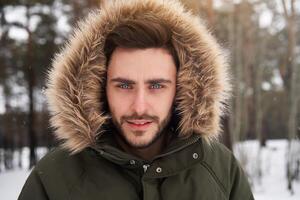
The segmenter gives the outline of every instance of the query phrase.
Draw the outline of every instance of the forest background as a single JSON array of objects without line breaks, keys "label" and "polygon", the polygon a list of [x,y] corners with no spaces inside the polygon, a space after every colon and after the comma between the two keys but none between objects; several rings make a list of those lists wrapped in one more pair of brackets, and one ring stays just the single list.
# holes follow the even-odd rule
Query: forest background
[{"label": "forest background", "polygon": [[[300,18],[300,0],[181,0],[188,10],[202,18],[212,33],[228,54],[232,74],[233,96],[228,106],[230,112],[222,121],[224,130],[221,140],[230,150],[234,144],[247,140],[259,140],[258,154],[265,147],[268,140],[273,139],[285,139],[288,143],[286,161],[286,167],[287,189],[293,191],[293,181],[300,181],[300,140],[300,110],[299,106],[300,78],[300,36],[299,32]],[[17,167],[13,162],[16,150],[21,155],[23,147],[29,147],[30,151],[29,156],[30,168],[35,165],[38,159],[36,152],[37,147],[45,147],[49,149],[57,144],[51,133],[53,131],[50,126],[46,100],[44,94],[47,70],[51,67],[51,61],[54,55],[71,35],[73,27],[93,9],[101,9],[102,0],[0,0],[0,7],[0,169],[0,173],[18,167],[22,167],[21,157]],[[258,166],[257,176],[261,176],[261,171]]]}]

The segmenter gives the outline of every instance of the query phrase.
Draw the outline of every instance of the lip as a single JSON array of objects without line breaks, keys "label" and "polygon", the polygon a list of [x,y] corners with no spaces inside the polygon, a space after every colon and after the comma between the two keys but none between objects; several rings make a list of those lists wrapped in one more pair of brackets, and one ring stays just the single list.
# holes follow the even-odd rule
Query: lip
[{"label": "lip", "polygon": [[146,130],[152,123],[152,121],[140,120],[129,120],[131,121],[126,121],[126,122],[131,129],[138,130]]}]

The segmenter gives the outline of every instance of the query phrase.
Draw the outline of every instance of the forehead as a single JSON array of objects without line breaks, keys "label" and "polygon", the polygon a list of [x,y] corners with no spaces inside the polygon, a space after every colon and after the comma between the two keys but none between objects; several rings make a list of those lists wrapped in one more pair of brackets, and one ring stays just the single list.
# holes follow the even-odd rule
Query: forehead
[{"label": "forehead", "polygon": [[120,48],[116,48],[111,57],[108,68],[108,77],[111,78],[119,77],[126,78],[134,79],[153,78],[166,78],[173,79],[176,75],[176,67],[172,56],[167,49],[163,48],[156,48],[138,49]]}]

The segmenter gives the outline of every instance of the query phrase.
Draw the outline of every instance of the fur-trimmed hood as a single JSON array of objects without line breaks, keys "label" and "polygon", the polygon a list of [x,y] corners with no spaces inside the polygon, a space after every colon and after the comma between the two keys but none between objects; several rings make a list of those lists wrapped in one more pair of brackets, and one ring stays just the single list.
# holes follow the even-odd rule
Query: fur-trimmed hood
[{"label": "fur-trimmed hood", "polygon": [[102,129],[109,119],[103,109],[104,102],[100,102],[106,73],[106,60],[103,50],[106,37],[115,27],[129,20],[143,20],[160,19],[172,32],[172,43],[178,55],[180,64],[177,76],[176,110],[179,114],[179,120],[178,129],[181,136],[185,136],[192,133],[200,134],[207,139],[215,138],[220,132],[220,118],[224,110],[225,102],[229,98],[230,87],[227,70],[227,64],[223,52],[201,21],[183,8],[179,2],[171,0],[129,0],[123,1],[119,0],[103,5],[100,10],[92,12],[85,20],[81,22],[61,52],[57,54],[53,62],[53,66],[49,72],[46,92],[51,116],[51,124],[55,129],[55,134],[63,143],[64,147],[74,153],[78,152],[89,146],[95,145],[97,137],[104,133]]}]

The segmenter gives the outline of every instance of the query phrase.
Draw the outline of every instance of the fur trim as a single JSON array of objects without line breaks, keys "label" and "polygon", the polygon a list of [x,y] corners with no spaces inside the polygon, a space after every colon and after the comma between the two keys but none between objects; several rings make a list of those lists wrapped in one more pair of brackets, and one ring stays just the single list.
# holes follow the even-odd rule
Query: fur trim
[{"label": "fur trim", "polygon": [[109,118],[103,112],[103,102],[98,101],[101,97],[101,87],[104,83],[106,71],[103,48],[106,36],[115,27],[129,19],[142,20],[156,19],[161,20],[173,31],[172,42],[178,54],[180,65],[178,75],[176,100],[178,107],[176,108],[180,116],[180,120],[178,129],[181,136],[187,136],[193,133],[201,134],[205,138],[209,140],[216,137],[220,132],[220,118],[224,110],[225,101],[229,98],[230,88],[226,60],[221,49],[201,21],[183,8],[179,2],[170,0],[166,1],[162,0],[129,0],[124,1],[112,1],[108,3],[99,11],[92,12],[84,21],[80,22],[78,28],[74,31],[73,35],[59,54],[55,57],[52,68],[49,72],[46,92],[51,116],[51,124],[55,129],[55,133],[58,139],[63,140],[63,146],[74,153],[78,152],[87,147],[95,145],[97,136],[101,136],[103,126]]}]

